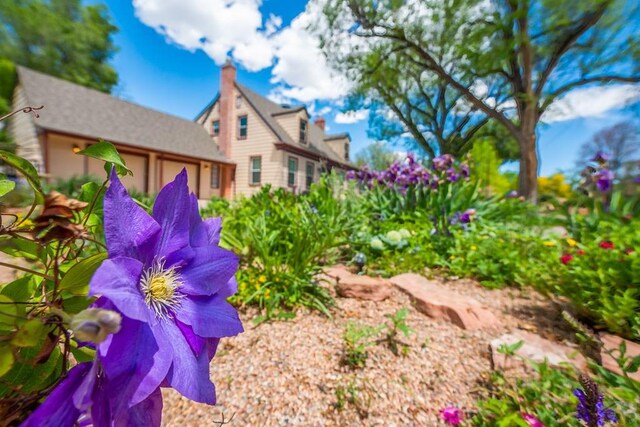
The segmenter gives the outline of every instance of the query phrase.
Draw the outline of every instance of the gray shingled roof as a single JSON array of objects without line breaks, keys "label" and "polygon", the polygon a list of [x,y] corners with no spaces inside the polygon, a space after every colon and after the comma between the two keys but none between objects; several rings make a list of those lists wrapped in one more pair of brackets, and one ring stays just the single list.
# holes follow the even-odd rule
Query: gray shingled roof
[{"label": "gray shingled roof", "polygon": [[281,142],[294,147],[305,150],[322,158],[325,158],[344,165],[348,164],[324,142],[324,132],[317,126],[311,123],[309,127],[309,142],[308,146],[304,146],[294,141],[285,130],[281,127],[273,116],[289,112],[299,111],[302,107],[297,107],[285,108],[275,103],[244,86],[236,83],[237,88],[276,135]]},{"label": "gray shingled roof", "polygon": [[101,138],[112,142],[203,159],[231,163],[218,149],[204,128],[199,124],[137,105],[98,91],[22,67],[18,67],[18,77],[30,106],[45,106],[35,124],[44,129],[72,134],[89,138]]}]

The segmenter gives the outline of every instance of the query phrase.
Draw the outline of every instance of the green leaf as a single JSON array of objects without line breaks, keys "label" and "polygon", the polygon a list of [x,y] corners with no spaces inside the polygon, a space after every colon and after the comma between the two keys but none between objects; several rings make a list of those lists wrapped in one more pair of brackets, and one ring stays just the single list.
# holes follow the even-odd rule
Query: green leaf
[{"label": "green leaf", "polygon": [[[21,392],[27,393],[53,383],[57,380],[60,374],[61,366],[60,360],[61,356],[61,351],[59,347],[56,347],[49,358],[45,363],[41,364],[24,363],[16,362],[12,369],[3,377],[3,381],[0,381],[0,396],[6,395],[10,390],[10,385],[21,384]],[[29,361],[34,359],[39,352],[39,348],[21,348],[16,358],[21,361]]]},{"label": "green leaf", "polygon": [[31,319],[24,323],[10,342],[15,346],[20,347],[35,347],[42,339],[44,334],[46,333],[44,323],[39,319]]},{"label": "green leaf", "polygon": [[625,372],[629,373],[633,373],[637,372],[640,367],[640,356],[635,356],[624,369]]},{"label": "green leaf", "polygon": [[12,330],[14,327],[17,314],[17,308],[12,299],[4,295],[0,295],[0,330]]},{"label": "green leaf", "polygon": [[59,284],[59,288],[77,296],[86,296],[88,291],[89,282],[95,271],[107,257],[107,253],[100,253],[86,258],[71,268],[64,276]]},{"label": "green leaf", "polygon": [[4,180],[0,180],[0,197],[4,196],[15,188],[15,182],[10,180],[2,179]]},{"label": "green leaf", "polygon": [[[91,145],[85,149],[78,152],[77,154],[82,155],[104,161],[108,164],[112,164],[116,166],[116,170],[119,175],[123,176],[127,174],[133,175],[133,172],[126,166],[125,162],[118,152],[114,145],[106,141],[102,140],[97,143],[92,145]],[[110,167],[107,167],[106,170],[109,171]]]},{"label": "green leaf", "polygon": [[34,191],[37,204],[38,203],[43,203],[44,199],[44,195],[38,173],[34,166],[25,159],[7,151],[0,150],[0,159],[20,172],[24,176],[31,187]]},{"label": "green leaf", "polygon": [[13,349],[9,346],[0,346],[0,377],[6,374],[12,367],[14,365],[15,359],[13,355]]}]

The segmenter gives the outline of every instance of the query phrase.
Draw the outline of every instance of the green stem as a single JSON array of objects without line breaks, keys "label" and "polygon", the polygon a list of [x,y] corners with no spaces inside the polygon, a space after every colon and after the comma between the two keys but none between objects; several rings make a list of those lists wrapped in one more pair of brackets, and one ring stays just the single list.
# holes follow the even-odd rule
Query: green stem
[{"label": "green stem", "polygon": [[8,263],[0,262],[0,266],[2,266],[19,270],[50,280],[54,281],[53,277],[37,271],[15,265],[10,264]]}]

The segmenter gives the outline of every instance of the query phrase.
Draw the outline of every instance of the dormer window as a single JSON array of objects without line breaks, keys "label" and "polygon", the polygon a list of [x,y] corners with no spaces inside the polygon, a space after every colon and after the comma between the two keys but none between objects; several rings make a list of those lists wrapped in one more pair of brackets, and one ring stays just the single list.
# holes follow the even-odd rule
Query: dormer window
[{"label": "dormer window", "polygon": [[212,135],[215,136],[219,136],[220,130],[220,124],[219,120],[216,120],[212,122]]},{"label": "dormer window", "polygon": [[300,143],[306,144],[307,142],[307,121],[301,118],[300,123],[300,128],[299,139]]},{"label": "dormer window", "polygon": [[235,100],[235,106],[236,108],[240,108],[242,105],[242,96],[238,95]]}]

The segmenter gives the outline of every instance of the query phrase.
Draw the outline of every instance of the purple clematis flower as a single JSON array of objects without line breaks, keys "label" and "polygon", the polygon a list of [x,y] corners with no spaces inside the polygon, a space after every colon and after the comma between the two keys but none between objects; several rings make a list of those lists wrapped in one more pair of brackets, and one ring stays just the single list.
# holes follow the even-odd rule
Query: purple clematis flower
[{"label": "purple clematis flower", "polygon": [[152,427],[160,426],[162,411],[162,397],[159,387],[144,400],[131,408],[127,407],[127,395],[120,392],[122,383],[127,378],[121,378],[117,381],[107,381],[103,374],[99,374],[99,362],[84,362],[73,367],[47,398],[25,421],[20,427],[72,427],[78,425],[111,426],[115,425],[148,426]]},{"label": "purple clematis flower", "polygon": [[96,271],[90,283],[89,295],[99,295],[123,315],[121,330],[96,347],[105,375],[108,380],[126,375],[130,378],[121,393],[127,395],[129,408],[143,402],[162,385],[169,385],[189,399],[210,404],[215,404],[215,388],[209,377],[209,363],[214,354],[220,337],[234,336],[243,331],[237,312],[225,299],[236,292],[237,285],[233,276],[238,267],[238,259],[233,253],[218,247],[221,225],[220,219],[201,220],[196,197],[188,192],[186,171],[182,170],[174,181],[166,185],[158,194],[151,217],[133,201],[113,171],[104,201],[104,228],[109,257]]}]

